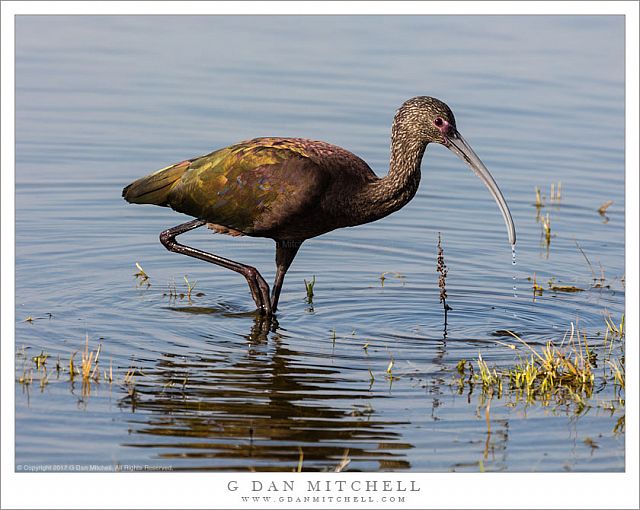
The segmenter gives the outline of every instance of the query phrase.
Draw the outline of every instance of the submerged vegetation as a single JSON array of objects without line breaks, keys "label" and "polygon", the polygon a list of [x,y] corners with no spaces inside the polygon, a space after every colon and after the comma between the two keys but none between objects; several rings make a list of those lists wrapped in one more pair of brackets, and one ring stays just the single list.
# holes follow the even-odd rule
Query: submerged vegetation
[{"label": "submerged vegetation", "polygon": [[310,305],[314,304],[313,303],[314,292],[314,288],[316,281],[316,279],[315,274],[310,281],[304,280],[305,287],[306,291],[306,302]]},{"label": "submerged vegetation", "polygon": [[[562,182],[559,181],[558,183],[551,183],[550,188],[550,193],[548,199],[550,205],[559,205],[562,199]],[[547,197],[541,194],[541,190],[537,185],[535,188],[535,205],[537,209],[539,209],[546,206]]]},{"label": "submerged vegetation", "polygon": [[[624,336],[624,316],[616,326],[609,316],[606,320],[608,328],[603,342],[597,342],[571,323],[571,329],[559,343],[549,340],[542,346],[534,346],[512,332],[513,343],[497,342],[517,353],[513,365],[489,366],[480,353],[473,362],[462,358],[456,365],[457,374],[453,383],[459,392],[479,390],[482,399],[492,398],[509,399],[513,404],[522,403],[529,405],[537,403],[545,407],[553,406],[573,409],[579,414],[592,405],[588,400],[608,385],[612,385],[617,400],[601,404],[612,412],[624,408],[625,370],[625,359],[623,345],[621,341]],[[616,340],[621,352],[612,360],[612,353]]]},{"label": "submerged vegetation", "polygon": [[537,278],[535,272],[532,277],[527,277],[527,280],[532,282],[532,289],[534,297],[542,296],[545,290],[556,292],[572,293],[585,291],[585,289],[578,287],[574,285],[561,285],[556,283],[556,279],[557,278],[553,277],[548,280],[546,289],[538,283]]},{"label": "submerged vegetation", "polygon": [[[193,297],[201,297],[205,295],[203,292],[193,292],[197,284],[197,281],[190,282],[187,275],[182,276],[186,286],[186,291],[179,290],[173,278],[168,284],[168,288],[162,295],[173,301],[186,299],[190,304]],[[142,267],[137,261],[135,265],[138,271],[133,275],[136,279],[136,286],[147,289],[151,287],[151,279],[147,272]]]},{"label": "submerged vegetation", "polygon": [[384,281],[390,277],[392,277],[402,281],[402,285],[405,285],[405,276],[398,272],[394,271],[384,271],[379,278],[379,279],[381,283],[381,287],[384,287]]},{"label": "submerged vegetation", "polygon": [[[540,223],[542,234],[542,239],[541,244],[546,250],[546,256],[548,259],[551,240],[556,235],[552,235],[551,226],[551,216],[549,212],[543,215],[541,210],[548,205],[553,206],[555,210],[561,205],[562,197],[562,182],[551,183],[549,197],[542,195],[540,187],[535,186],[535,200],[534,205],[536,209],[536,223]],[[602,218],[604,223],[608,223],[610,219],[607,215],[607,209],[615,202],[612,200],[606,200],[598,207],[597,211]],[[580,251],[584,254],[579,246]]]},{"label": "submerged vegetation", "polygon": [[190,302],[191,301],[192,293],[196,286],[197,282],[195,280],[192,284],[188,279],[186,275],[183,277],[187,287],[187,298]]},{"label": "submerged vegetation", "polygon": [[550,243],[551,239],[551,222],[549,213],[548,213],[543,217],[541,217],[541,223],[544,235],[544,237],[547,247]]},{"label": "submerged vegetation", "polygon": [[[547,280],[547,288],[540,284],[535,271],[532,277],[527,277],[527,281],[531,282],[534,301],[538,297],[543,295],[545,291],[568,293],[582,292],[591,289],[611,289],[611,283],[607,282],[605,275],[605,270],[600,262],[600,273],[598,277],[591,262],[579,243],[575,241],[576,246],[579,251],[585,260],[591,273],[592,279],[591,283],[580,287],[573,285],[566,285],[557,283],[557,278],[554,276]],[[624,276],[618,279],[623,286],[625,281]]]},{"label": "submerged vegetation", "polygon": [[[27,393],[34,382],[38,384],[41,391],[52,381],[51,374],[55,372],[55,382],[66,381],[71,384],[72,391],[77,380],[81,383],[81,400],[84,400],[91,395],[92,385],[99,385],[103,383],[110,385],[114,382],[114,369],[111,359],[107,367],[102,368],[100,364],[102,347],[100,342],[95,349],[90,349],[88,333],[85,337],[84,349],[71,352],[66,363],[62,362],[60,355],[57,356],[55,366],[52,370],[48,365],[51,355],[43,351],[39,355],[28,358],[26,354],[26,347],[22,347],[16,351],[16,358],[23,360],[22,369],[17,381]],[[128,374],[125,373],[122,380],[126,387]],[[79,353],[79,360],[76,359]]]},{"label": "submerged vegetation", "polygon": [[136,261],[135,265],[138,270],[134,275],[137,280],[139,286],[144,286],[148,287],[152,285],[149,277],[140,264]]},{"label": "submerged vegetation", "polygon": [[[549,212],[543,215],[540,210],[547,206],[547,197],[542,195],[539,187],[535,186],[535,193],[536,222],[540,224],[542,231],[541,244],[545,249],[545,254],[548,259],[552,236],[551,229],[551,217]],[[550,187],[550,193],[548,199],[550,205],[559,206],[562,198],[561,191],[562,182],[558,182],[557,185],[553,182]]]},{"label": "submerged vegetation", "polygon": [[604,224],[609,222],[609,218],[606,213],[607,213],[607,209],[615,202],[612,200],[607,200],[598,208],[598,212],[603,219]]},{"label": "submerged vegetation", "polygon": [[169,283],[167,291],[163,293],[163,296],[167,296],[170,301],[177,301],[178,299],[182,300],[186,298],[189,304],[192,302],[192,297],[201,297],[205,295],[203,292],[192,293],[196,286],[197,282],[198,281],[190,282],[186,275],[183,278],[185,282],[186,286],[186,291],[182,291],[178,289],[174,280]]}]

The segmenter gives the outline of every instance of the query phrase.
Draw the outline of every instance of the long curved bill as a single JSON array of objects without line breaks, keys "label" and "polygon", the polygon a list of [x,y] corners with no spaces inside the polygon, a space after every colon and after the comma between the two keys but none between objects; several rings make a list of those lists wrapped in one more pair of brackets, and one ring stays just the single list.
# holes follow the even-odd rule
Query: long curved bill
[{"label": "long curved bill", "polygon": [[473,150],[456,129],[451,135],[447,136],[448,144],[444,145],[458,156],[465,161],[475,174],[481,179],[492,195],[500,209],[508,231],[509,238],[511,245],[515,245],[516,241],[516,232],[512,217],[505,199],[500,190],[497,184],[486,167]]}]

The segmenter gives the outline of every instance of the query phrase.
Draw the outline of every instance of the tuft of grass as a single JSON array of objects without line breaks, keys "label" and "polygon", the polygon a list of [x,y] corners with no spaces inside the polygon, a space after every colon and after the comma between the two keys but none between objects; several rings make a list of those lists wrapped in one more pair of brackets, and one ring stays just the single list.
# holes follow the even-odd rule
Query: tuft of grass
[{"label": "tuft of grass", "polygon": [[605,331],[604,342],[605,347],[607,350],[607,359],[611,357],[614,346],[614,342],[623,338],[625,334],[625,317],[623,313],[619,325],[615,324],[609,313],[604,317],[607,328]]},{"label": "tuft of grass", "polygon": [[137,371],[134,367],[130,367],[125,374],[123,378],[123,383],[127,391],[128,395],[131,399],[135,400],[136,396],[136,391],[134,378],[137,372]]},{"label": "tuft of grass", "polygon": [[598,212],[601,216],[605,216],[608,208],[615,202],[612,200],[607,200],[598,208]]},{"label": "tuft of grass", "polygon": [[308,304],[313,304],[314,291],[314,287],[316,282],[316,278],[314,274],[313,279],[308,282],[305,278],[304,281],[306,292],[306,300]]},{"label": "tuft of grass", "polygon": [[106,370],[103,375],[105,381],[112,383],[113,381],[113,374],[112,361],[110,358],[109,371],[107,374]]},{"label": "tuft of grass", "polygon": [[70,381],[73,382],[74,378],[77,373],[74,362],[75,355],[77,354],[77,351],[74,351],[70,357],[69,362],[69,369],[68,367],[69,373]]},{"label": "tuft of grass", "polygon": [[145,272],[141,265],[137,262],[135,262],[135,265],[138,270],[134,275],[137,280],[137,284],[139,287],[142,286],[150,287],[151,283],[149,275]]},{"label": "tuft of grass", "polygon": [[477,379],[482,385],[483,391],[485,391],[489,394],[493,395],[494,388],[496,389],[499,396],[502,395],[503,386],[502,385],[502,378],[498,373],[496,368],[490,369],[487,364],[483,359],[480,352],[476,361],[478,368]]},{"label": "tuft of grass", "polygon": [[131,386],[134,382],[134,377],[136,372],[135,368],[131,367],[130,367],[125,374],[123,378],[123,383],[127,386]]},{"label": "tuft of grass", "polygon": [[[393,356],[391,356],[388,364],[386,370],[385,378],[389,380],[390,388],[393,383],[393,381],[399,379],[399,377],[395,376],[393,372],[393,370],[395,363]],[[370,377],[373,377],[372,373]]]},{"label": "tuft of grass", "polygon": [[[114,377],[113,363],[110,359],[108,370],[100,371],[100,356],[102,349],[102,344],[98,345],[97,349],[93,350],[89,349],[89,338],[87,333],[85,339],[84,350],[72,352],[69,358],[67,367],[61,360],[61,356],[57,355],[54,368],[48,370],[47,365],[48,360],[51,356],[43,351],[39,355],[31,357],[34,367],[29,369],[25,366],[22,373],[16,380],[22,385],[27,386],[32,384],[35,378],[42,390],[49,384],[52,371],[54,370],[58,380],[61,374],[68,372],[69,376],[69,382],[73,385],[76,377],[80,377],[82,384],[82,398],[90,396],[91,383],[98,383],[102,380],[112,384]],[[24,363],[27,364],[26,350],[29,347],[23,347],[16,352],[16,356],[24,358]],[[79,353],[80,360],[75,359]]]},{"label": "tuft of grass", "polygon": [[398,279],[401,280],[403,285],[405,284],[405,276],[398,272],[392,271],[384,271],[379,278],[381,283],[381,287],[384,287],[384,283],[386,279],[390,276]]},{"label": "tuft of grass", "polygon": [[596,441],[595,441],[590,437],[586,437],[583,442],[585,445],[590,447],[593,449],[597,449],[600,447]]},{"label": "tuft of grass", "polygon": [[[519,352],[515,366],[508,368],[489,367],[480,353],[475,363],[478,371],[472,372],[473,365],[465,360],[460,360],[456,366],[459,389],[480,385],[483,397],[493,398],[494,393],[499,399],[505,391],[529,402],[538,401],[547,406],[552,400],[559,404],[574,403],[581,409],[586,408],[586,398],[590,398],[596,385],[595,369],[597,354],[589,344],[586,333],[580,333],[572,323],[570,339],[565,338],[559,346],[549,341],[541,348],[535,348],[513,332],[512,337],[519,342],[520,348],[525,350],[526,354]],[[607,376],[609,380],[624,390],[624,366],[623,362],[609,362],[610,372]]]},{"label": "tuft of grass", "polygon": [[625,332],[625,318],[624,314],[622,314],[620,322],[617,326],[612,319],[610,313],[605,317],[605,321],[607,326],[607,335],[619,339],[623,339]]},{"label": "tuft of grass", "polygon": [[614,379],[614,383],[622,389],[625,389],[625,371],[624,358],[619,359],[621,360],[607,361],[607,363],[611,368]]},{"label": "tuft of grass", "polygon": [[192,292],[195,287],[196,287],[197,281],[194,281],[193,284],[189,281],[186,275],[183,277],[186,283],[187,287],[187,298],[190,302],[191,300]]},{"label": "tuft of grass", "polygon": [[134,277],[135,275],[136,277],[144,280],[148,280],[149,278],[148,274],[145,272],[141,265],[137,262],[136,261],[135,265],[138,270],[138,272],[134,273]]},{"label": "tuft of grass", "polygon": [[[560,202],[562,198],[562,184],[560,181],[557,183],[551,183],[550,190],[549,201],[556,204]],[[543,198],[539,187],[535,185],[535,208],[539,209],[545,206]]]},{"label": "tuft of grass", "polygon": [[615,426],[614,427],[613,431],[614,435],[617,435],[625,432],[625,415],[622,415],[617,421]]},{"label": "tuft of grass", "polygon": [[185,296],[190,304],[193,296],[200,297],[206,295],[202,292],[193,293],[198,281],[190,282],[188,279],[187,275],[184,275],[183,278],[185,282],[186,286],[186,292],[179,291],[173,278],[171,280],[167,285],[167,291],[163,293],[163,296],[167,296],[170,301],[176,301],[179,299],[184,300]]},{"label": "tuft of grass", "polygon": [[[82,379],[82,393],[83,397],[89,397],[91,393],[91,382],[99,383],[100,376],[99,365],[99,357],[101,349],[101,344],[99,344],[96,351],[89,350],[89,341],[88,334],[86,334],[85,341],[85,348],[81,353],[81,361],[80,368],[78,372]],[[70,360],[70,377],[72,382],[75,374],[73,362],[76,352],[74,352]]]},{"label": "tuft of grass", "polygon": [[47,354],[43,351],[40,351],[42,352],[38,355],[31,358],[35,365],[36,365],[36,369],[39,370],[45,366],[46,364],[47,359],[49,358],[49,354]]},{"label": "tuft of grass", "polygon": [[551,223],[549,213],[548,213],[543,217],[541,217],[543,231],[545,238],[546,244],[548,245],[550,244],[551,236]]},{"label": "tuft of grass", "polygon": [[534,272],[532,280],[532,286],[534,297],[538,296],[542,296],[544,291],[543,287],[538,284],[536,278],[536,273]]},{"label": "tuft of grass", "polygon": [[392,358],[391,358],[387,367],[386,371],[391,377],[392,375],[392,370],[395,363],[394,359]]},{"label": "tuft of grass", "polygon": [[99,356],[101,349],[101,344],[99,344],[96,351],[89,351],[89,339],[87,333],[85,341],[85,348],[81,355],[81,368],[80,372],[84,383],[94,380],[97,382],[97,375],[99,375],[98,365],[99,363]]},{"label": "tuft of grass", "polygon": [[22,375],[18,378],[18,382],[22,385],[24,386],[28,386],[32,384],[33,382],[33,371],[30,367],[27,371],[27,369],[23,369],[23,371]]},{"label": "tuft of grass", "polygon": [[553,202],[560,202],[562,197],[561,194],[561,185],[563,184],[559,181],[556,186],[555,183],[551,183],[550,196],[550,201]]}]

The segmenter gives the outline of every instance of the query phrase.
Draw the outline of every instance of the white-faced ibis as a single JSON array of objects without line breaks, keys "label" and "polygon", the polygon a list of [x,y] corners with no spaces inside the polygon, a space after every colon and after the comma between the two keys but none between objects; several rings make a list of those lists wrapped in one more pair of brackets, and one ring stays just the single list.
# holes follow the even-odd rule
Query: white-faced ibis
[{"label": "white-faced ibis", "polygon": [[[297,138],[258,138],[233,145],[196,158],[178,163],[157,171],[132,183],[123,190],[123,197],[131,203],[165,206],[197,218],[160,233],[160,241],[168,250],[187,255],[222,266],[242,274],[246,279],[258,309],[267,314],[275,312],[286,272],[304,241],[338,228],[354,226],[378,220],[400,209],[412,199],[418,189],[421,173],[421,161],[427,145],[432,142],[442,144],[464,160],[484,183],[500,207],[512,246],[516,240],[515,228],[505,199],[488,170],[457,130],[454,115],[446,103],[432,97],[422,96],[407,100],[396,113],[392,127],[390,168],[387,176],[379,178],[363,160],[345,149],[323,142]],[[256,268],[177,243],[176,236],[205,224],[217,233],[272,238],[276,243],[276,276],[271,295],[267,284]]]}]

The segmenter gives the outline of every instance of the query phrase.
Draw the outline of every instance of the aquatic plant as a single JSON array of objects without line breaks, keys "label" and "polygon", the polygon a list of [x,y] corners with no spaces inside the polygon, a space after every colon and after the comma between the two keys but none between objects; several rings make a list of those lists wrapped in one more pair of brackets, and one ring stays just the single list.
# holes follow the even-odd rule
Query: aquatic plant
[{"label": "aquatic plant", "polygon": [[439,274],[438,286],[440,290],[439,302],[443,304],[445,324],[445,330],[447,325],[447,319],[448,311],[452,309],[446,302],[447,297],[446,284],[446,280],[448,272],[448,269],[444,261],[444,252],[442,246],[440,233],[438,233],[437,254],[437,271]]},{"label": "aquatic plant", "polygon": [[190,302],[191,300],[192,292],[193,290],[196,286],[197,282],[194,281],[192,284],[188,279],[186,275],[183,277],[186,283],[187,287],[187,298]]},{"label": "aquatic plant", "polygon": [[405,276],[398,272],[394,271],[384,271],[379,278],[379,279],[381,283],[381,287],[384,287],[384,283],[387,278],[389,277],[393,277],[404,281],[402,282],[403,286],[405,282],[404,283]]},{"label": "aquatic plant", "polygon": [[309,305],[313,304],[314,290],[315,282],[316,284],[316,279],[315,274],[312,279],[308,282],[305,278],[304,281],[306,292],[306,301]]},{"label": "aquatic plant", "polygon": [[615,202],[612,200],[607,200],[598,208],[598,212],[602,215],[604,215],[609,207]]},{"label": "aquatic plant", "polygon": [[171,280],[167,285],[167,291],[163,293],[163,296],[167,296],[170,301],[177,301],[178,299],[182,300],[186,297],[188,302],[191,303],[193,297],[200,297],[205,295],[205,293],[201,292],[194,293],[194,290],[197,284],[197,281],[192,282],[188,279],[187,275],[183,275],[183,279],[185,282],[186,288],[186,292],[179,291],[173,278]]},{"label": "aquatic plant", "polygon": [[146,286],[147,288],[151,286],[150,276],[145,272],[141,265],[137,262],[135,262],[135,265],[138,270],[133,276],[137,279],[137,286]]},{"label": "aquatic plant", "polygon": [[550,217],[548,212],[544,217],[541,218],[543,231],[544,233],[546,243],[547,247],[550,243],[551,237],[551,222]]},{"label": "aquatic plant", "polygon": [[[625,385],[624,356],[616,360],[607,360],[602,371],[596,371],[598,355],[607,344],[599,345],[597,349],[591,344],[585,332],[580,332],[572,322],[570,332],[559,344],[550,340],[542,347],[535,348],[513,332],[509,332],[517,344],[496,343],[509,347],[517,353],[516,363],[510,367],[490,367],[479,352],[476,362],[461,360],[456,364],[456,384],[460,393],[466,387],[472,388],[479,385],[483,399],[508,396],[529,404],[537,402],[544,406],[554,403],[561,406],[572,405],[580,412],[587,406],[586,399],[592,396],[595,389],[611,383],[624,390]],[[612,336],[621,330],[621,326],[612,325]]]},{"label": "aquatic plant", "polygon": [[562,183],[559,181],[556,186],[555,183],[551,183],[550,194],[550,201],[553,202],[560,202],[562,197],[561,194],[561,187]]}]

